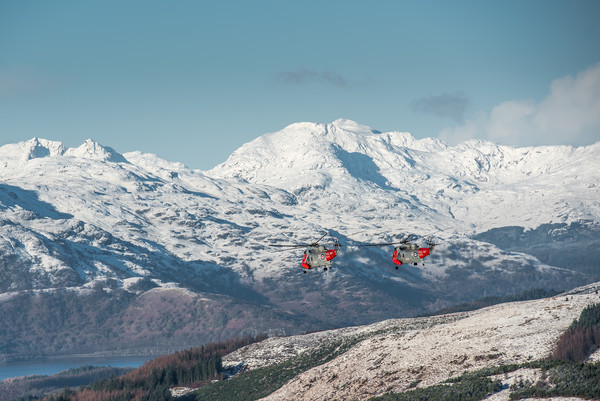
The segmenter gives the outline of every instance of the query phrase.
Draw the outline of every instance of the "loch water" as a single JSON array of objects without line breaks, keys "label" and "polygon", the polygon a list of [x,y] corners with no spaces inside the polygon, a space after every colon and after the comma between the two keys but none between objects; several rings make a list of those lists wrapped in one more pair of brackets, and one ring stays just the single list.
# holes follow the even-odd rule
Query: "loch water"
[{"label": "loch water", "polygon": [[29,361],[9,362],[4,364],[0,363],[0,380],[15,377],[34,375],[52,375],[73,368],[90,365],[99,366],[126,367],[131,367],[136,368],[157,356],[131,356],[129,357],[71,357],[65,358],[34,361]]}]

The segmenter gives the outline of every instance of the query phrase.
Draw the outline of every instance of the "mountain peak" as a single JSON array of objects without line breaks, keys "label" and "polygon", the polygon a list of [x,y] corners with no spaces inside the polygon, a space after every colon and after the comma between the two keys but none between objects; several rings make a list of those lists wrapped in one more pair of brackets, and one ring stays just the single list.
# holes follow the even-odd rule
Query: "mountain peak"
[{"label": "mountain peak", "polygon": [[404,160],[409,149],[421,150],[424,146],[409,133],[403,132],[394,132],[382,133],[369,127],[347,119],[338,119],[328,124],[305,122],[292,124],[277,132],[269,133],[245,144],[233,153],[227,161],[210,170],[208,174],[217,177],[239,177],[253,183],[275,185],[293,192],[304,191],[308,187],[324,188],[332,181],[333,177],[370,182],[385,186],[387,179],[379,172],[384,167],[411,164]]},{"label": "mountain peak", "polygon": [[330,125],[358,134],[365,135],[377,134],[382,133],[368,126],[360,124],[355,121],[347,119],[341,118],[332,122]]},{"label": "mountain peak", "polygon": [[123,156],[110,147],[105,147],[90,139],[88,139],[80,146],[76,148],[66,148],[62,142],[49,140],[35,137],[32,139],[14,144],[8,144],[0,147],[0,155],[4,159],[16,161],[25,161],[47,157],[68,156],[102,161],[117,162],[128,162]]},{"label": "mountain peak", "polygon": [[49,156],[57,156],[62,155],[65,151],[65,146],[60,142],[41,139],[36,137],[27,141],[16,144],[19,149],[20,147],[20,152],[16,152],[22,155],[25,160],[29,160]]},{"label": "mountain peak", "polygon": [[105,147],[96,142],[91,139],[86,139],[82,145],[77,148],[71,148],[64,152],[65,156],[71,156],[102,161],[117,162],[127,162],[127,160],[120,154],[110,147]]}]

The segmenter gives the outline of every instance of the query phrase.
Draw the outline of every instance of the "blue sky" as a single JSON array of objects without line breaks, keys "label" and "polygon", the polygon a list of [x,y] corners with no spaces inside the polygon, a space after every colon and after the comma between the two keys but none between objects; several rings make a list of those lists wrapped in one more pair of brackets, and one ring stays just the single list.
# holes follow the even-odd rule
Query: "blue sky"
[{"label": "blue sky", "polygon": [[410,131],[416,138],[439,137],[452,144],[474,137],[511,145],[567,144],[586,145],[600,140],[600,1],[350,1],[126,1],[22,1],[0,0],[0,145],[39,137],[63,142],[69,147],[78,146],[89,137],[122,153],[139,149],[199,169],[211,169],[244,143],[298,121],[329,123],[338,118],[348,118],[382,131]]}]

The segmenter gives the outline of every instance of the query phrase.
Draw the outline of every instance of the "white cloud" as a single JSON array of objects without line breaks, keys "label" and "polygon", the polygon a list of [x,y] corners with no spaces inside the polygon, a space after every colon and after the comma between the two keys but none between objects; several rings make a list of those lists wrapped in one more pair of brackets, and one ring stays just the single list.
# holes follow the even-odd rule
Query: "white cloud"
[{"label": "white cloud", "polygon": [[453,144],[472,138],[481,138],[504,144],[519,146],[567,144],[576,145],[587,145],[600,140],[600,62],[581,72],[574,77],[568,76],[554,80],[551,84],[549,95],[539,103],[529,100],[518,100],[506,101],[495,107],[489,114],[485,113],[456,127],[444,129],[439,135],[441,139]]}]

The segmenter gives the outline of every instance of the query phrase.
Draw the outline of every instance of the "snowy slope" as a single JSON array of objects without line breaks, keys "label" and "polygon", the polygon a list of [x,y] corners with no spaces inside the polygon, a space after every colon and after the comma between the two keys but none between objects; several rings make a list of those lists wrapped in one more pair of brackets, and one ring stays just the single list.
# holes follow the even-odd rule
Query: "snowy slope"
[{"label": "snowy slope", "polygon": [[[297,375],[263,400],[290,400],[365,399],[388,392],[402,392],[415,387],[427,387],[464,373],[505,364],[518,364],[546,358],[551,354],[559,337],[580,314],[585,307],[597,303],[599,282],[571,293],[545,299],[501,304],[470,312],[423,318],[389,320],[366,326],[353,327],[289,337],[274,337],[233,352],[224,358],[225,366],[244,366],[249,369],[271,366],[301,354],[306,355],[328,345],[346,341],[354,344],[351,348],[329,361]],[[504,390],[492,396],[496,400],[508,400],[510,392],[507,387],[526,372],[518,371],[514,374],[497,376],[505,385]],[[532,377],[541,372],[536,369]]]}]

